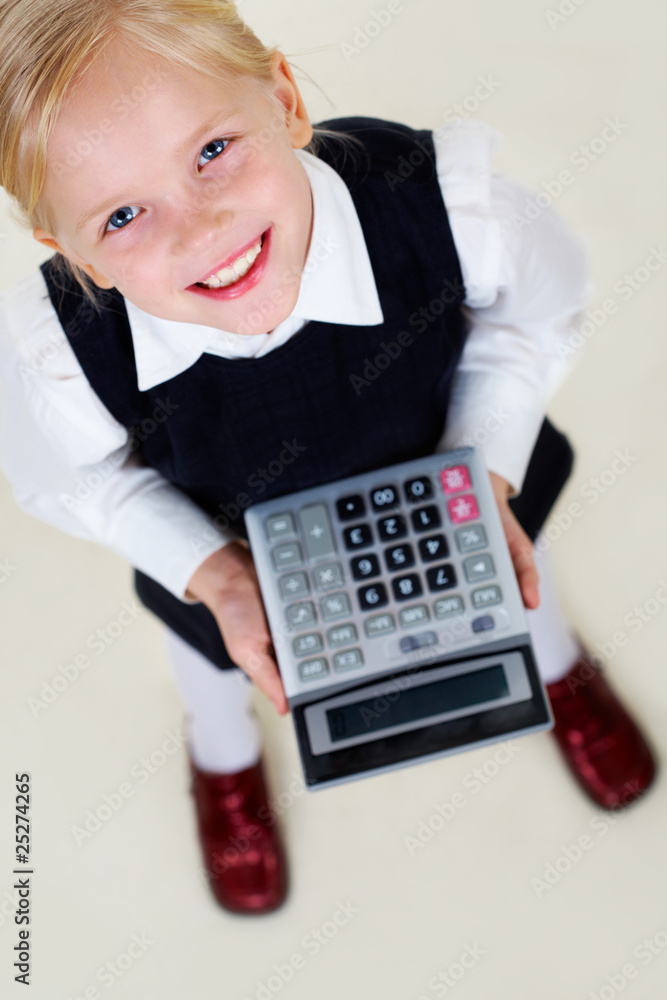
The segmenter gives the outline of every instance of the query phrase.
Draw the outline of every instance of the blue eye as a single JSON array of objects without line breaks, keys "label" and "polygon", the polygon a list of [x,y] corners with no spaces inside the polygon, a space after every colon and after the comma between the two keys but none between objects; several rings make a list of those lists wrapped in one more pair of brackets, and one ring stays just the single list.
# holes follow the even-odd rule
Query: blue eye
[{"label": "blue eye", "polygon": [[208,161],[215,159],[224,151],[231,140],[227,139],[216,139],[207,144],[202,150],[200,155]]},{"label": "blue eye", "polygon": [[[116,211],[108,218],[106,232],[114,232],[126,227],[138,215],[140,210],[139,206],[124,206]],[[231,141],[230,139],[217,139],[212,141],[202,148],[200,155],[207,161],[215,159],[224,151]]]},{"label": "blue eye", "polygon": [[[139,206],[125,206],[120,209],[116,210],[110,217],[107,224],[107,232],[113,232],[125,227],[130,222],[135,218],[139,211]],[[130,215],[133,211],[137,214]]]}]

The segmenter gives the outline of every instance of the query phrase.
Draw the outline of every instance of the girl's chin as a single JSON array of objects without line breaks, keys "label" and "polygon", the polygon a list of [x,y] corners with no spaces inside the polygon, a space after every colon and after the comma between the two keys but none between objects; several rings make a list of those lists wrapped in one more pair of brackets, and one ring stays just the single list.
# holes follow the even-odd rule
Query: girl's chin
[{"label": "girl's chin", "polygon": [[[243,302],[243,307],[224,309],[217,306],[212,309],[199,309],[190,307],[188,316],[180,317],[181,321],[208,326],[230,334],[242,336],[256,336],[270,333],[290,315],[297,300],[286,313],[285,307],[279,310],[271,302],[271,310],[266,309],[266,300],[258,300],[256,305]],[[281,301],[286,297],[282,294]]]}]

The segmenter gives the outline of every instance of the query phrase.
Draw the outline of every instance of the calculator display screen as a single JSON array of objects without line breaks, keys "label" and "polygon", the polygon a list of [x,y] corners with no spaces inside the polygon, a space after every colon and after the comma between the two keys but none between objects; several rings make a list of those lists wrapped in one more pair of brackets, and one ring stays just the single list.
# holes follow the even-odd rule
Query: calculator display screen
[{"label": "calculator display screen", "polygon": [[327,710],[325,714],[332,742],[370,733],[402,724],[508,696],[510,692],[503,667],[498,664],[466,674],[419,685],[395,693],[394,700],[375,697]]}]

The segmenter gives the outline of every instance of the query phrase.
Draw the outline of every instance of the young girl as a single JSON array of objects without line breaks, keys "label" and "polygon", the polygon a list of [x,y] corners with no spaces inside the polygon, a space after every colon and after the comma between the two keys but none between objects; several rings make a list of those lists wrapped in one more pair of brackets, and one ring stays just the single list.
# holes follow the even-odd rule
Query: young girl
[{"label": "young girl", "polygon": [[[243,509],[253,502],[463,444],[482,446],[556,719],[554,734],[575,777],[597,804],[613,809],[636,799],[653,781],[654,764],[642,736],[560,616],[552,578],[538,533],[571,469],[568,441],[544,418],[544,404],[564,374],[558,350],[587,300],[589,284],[583,250],[551,208],[529,223],[521,214],[530,191],[491,170],[498,134],[480,121],[453,122],[434,132],[374,119],[337,119],[314,130],[282,53],[265,48],[222,0],[36,0],[18,0],[3,10],[0,25],[0,180],[39,242],[56,252],[38,271],[2,294],[1,353],[7,425],[2,441],[2,466],[23,509],[75,536],[97,540],[129,560],[140,600],[165,622],[170,654],[187,712],[190,768],[203,854],[217,901],[233,912],[262,913],[280,906],[287,892],[284,853],[266,798],[259,735],[249,705],[250,677],[282,714],[288,711],[243,524]],[[381,370],[373,360],[401,334],[401,355]]]}]

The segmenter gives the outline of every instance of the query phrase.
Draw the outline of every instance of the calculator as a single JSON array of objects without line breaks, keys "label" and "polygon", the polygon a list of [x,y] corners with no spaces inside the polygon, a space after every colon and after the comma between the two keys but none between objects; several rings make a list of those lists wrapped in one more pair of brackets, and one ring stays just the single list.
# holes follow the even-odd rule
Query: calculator
[{"label": "calculator", "polygon": [[386,467],[260,502],[246,509],[244,517],[277,660],[294,724],[307,789],[313,790],[553,727],[550,705],[538,673],[523,604],[488,473],[480,449],[465,447]]}]

